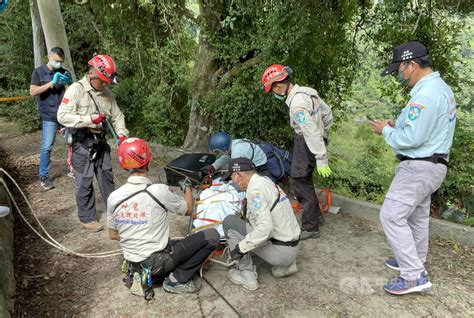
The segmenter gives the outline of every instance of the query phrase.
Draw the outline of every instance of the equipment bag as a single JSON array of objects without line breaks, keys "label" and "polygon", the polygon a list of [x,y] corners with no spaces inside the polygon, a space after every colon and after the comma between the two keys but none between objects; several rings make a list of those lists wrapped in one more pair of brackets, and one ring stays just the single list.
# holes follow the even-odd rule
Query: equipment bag
[{"label": "equipment bag", "polygon": [[256,144],[263,150],[266,155],[267,159],[267,166],[270,171],[277,181],[285,177],[289,177],[291,173],[291,166],[292,156],[290,152],[281,149],[267,142],[260,142]]}]

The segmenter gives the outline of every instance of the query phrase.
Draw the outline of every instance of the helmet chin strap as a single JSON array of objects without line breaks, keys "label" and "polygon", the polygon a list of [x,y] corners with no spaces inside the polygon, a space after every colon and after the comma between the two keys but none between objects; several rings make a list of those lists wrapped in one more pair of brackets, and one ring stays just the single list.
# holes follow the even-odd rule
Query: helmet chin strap
[{"label": "helmet chin strap", "polygon": [[290,86],[288,82],[286,85],[286,87],[285,91],[284,96],[288,96],[288,94],[289,86]]}]

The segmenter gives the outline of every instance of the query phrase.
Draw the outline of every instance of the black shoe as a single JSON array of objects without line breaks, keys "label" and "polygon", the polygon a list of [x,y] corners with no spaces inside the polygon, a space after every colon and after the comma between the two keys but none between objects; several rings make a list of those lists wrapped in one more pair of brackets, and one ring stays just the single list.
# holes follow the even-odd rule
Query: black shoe
[{"label": "black shoe", "polygon": [[40,177],[40,184],[43,188],[45,190],[49,190],[53,188],[54,188],[54,186],[51,180],[47,176],[45,177]]}]

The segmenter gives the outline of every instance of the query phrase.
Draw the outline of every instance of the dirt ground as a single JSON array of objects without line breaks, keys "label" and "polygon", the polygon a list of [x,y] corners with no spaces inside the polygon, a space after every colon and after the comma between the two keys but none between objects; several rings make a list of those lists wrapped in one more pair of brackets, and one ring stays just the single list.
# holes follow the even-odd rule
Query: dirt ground
[{"label": "dirt ground", "polygon": [[[258,262],[260,289],[251,292],[233,284],[226,277],[226,268],[217,264],[207,266],[204,275],[215,287],[243,316],[250,317],[474,317],[474,249],[439,239],[431,242],[428,268],[434,289],[429,293],[394,297],[383,291],[382,286],[387,280],[396,277],[397,273],[385,267],[383,262],[391,253],[383,234],[370,224],[342,212],[337,215],[326,215],[327,223],[321,228],[321,238],[302,242],[298,262],[299,272],[291,277],[276,279],[271,276],[268,265]],[[48,245],[36,236],[15,213],[15,274],[17,282],[16,317],[235,317],[236,315],[205,281],[199,295],[182,296],[165,293],[159,284],[155,286],[155,298],[147,303],[141,298],[131,295],[121,282],[122,276],[120,269],[122,257],[91,259],[70,256]],[[45,192],[40,188],[37,176],[41,132],[21,136],[12,124],[0,121],[0,154],[7,161],[5,169],[15,174],[41,221],[52,236],[62,244],[76,251],[85,252],[109,251],[119,248],[118,243],[109,240],[105,232],[91,234],[82,229],[78,221],[73,192],[73,179],[66,176],[66,146],[60,137],[54,148],[51,173],[56,188]],[[165,180],[163,166],[173,155],[154,152],[151,180],[156,182]],[[186,234],[187,218],[171,215],[172,237]],[[124,183],[126,176],[116,164],[113,169],[118,179]],[[105,224],[105,214],[101,213],[100,223]],[[99,200],[99,210],[104,211],[103,201]]]}]

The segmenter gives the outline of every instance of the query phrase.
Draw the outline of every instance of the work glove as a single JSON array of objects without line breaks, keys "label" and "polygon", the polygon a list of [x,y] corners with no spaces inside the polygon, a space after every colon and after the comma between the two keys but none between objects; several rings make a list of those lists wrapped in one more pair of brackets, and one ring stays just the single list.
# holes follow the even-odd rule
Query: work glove
[{"label": "work glove", "polygon": [[206,165],[208,166],[204,166],[201,170],[203,176],[210,175],[214,172],[215,172],[215,170],[214,166],[210,165]]},{"label": "work glove", "polygon": [[328,167],[318,167],[317,170],[318,173],[321,177],[326,178],[330,176],[332,172],[330,168]]},{"label": "work glove", "polygon": [[72,78],[69,72],[65,72],[64,74],[61,74],[61,78],[62,82],[66,85],[70,85],[73,81],[72,82]]},{"label": "work glove", "polygon": [[234,249],[230,251],[230,262],[238,260],[245,255],[242,253],[238,244],[237,244],[235,248]]},{"label": "work glove", "polygon": [[126,140],[127,138],[125,136],[121,135],[118,136],[119,140],[119,144]]},{"label": "work glove", "polygon": [[107,117],[103,114],[98,114],[98,117],[92,120],[92,122],[93,124],[98,125],[103,122],[106,118]]},{"label": "work glove", "polygon": [[185,179],[180,180],[178,183],[182,191],[183,191],[184,193],[186,188],[190,188],[192,187],[192,183],[190,179],[189,178],[185,178]]},{"label": "work glove", "polygon": [[52,86],[54,86],[58,84],[59,82],[63,77],[62,73],[56,72],[53,77],[52,81],[51,82]]}]

